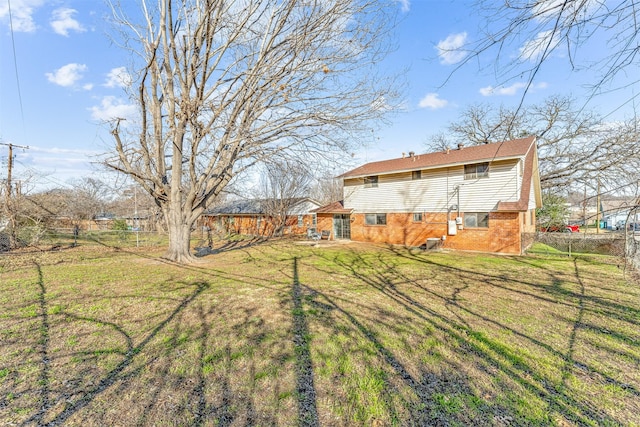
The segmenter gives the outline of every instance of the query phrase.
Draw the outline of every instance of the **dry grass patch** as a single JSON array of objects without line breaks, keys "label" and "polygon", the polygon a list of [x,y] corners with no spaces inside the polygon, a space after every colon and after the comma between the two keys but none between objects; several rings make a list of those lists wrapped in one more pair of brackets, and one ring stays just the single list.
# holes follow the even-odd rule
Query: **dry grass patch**
[{"label": "dry grass patch", "polygon": [[311,247],[279,242],[236,242],[219,247],[194,266],[180,266],[160,260],[161,249],[118,250],[89,245],[52,252],[5,254],[0,259],[0,419],[3,423],[25,425],[434,425],[635,425],[640,424],[640,287],[625,280],[621,271],[604,258],[503,257],[480,255],[414,252],[406,249],[359,245]]}]

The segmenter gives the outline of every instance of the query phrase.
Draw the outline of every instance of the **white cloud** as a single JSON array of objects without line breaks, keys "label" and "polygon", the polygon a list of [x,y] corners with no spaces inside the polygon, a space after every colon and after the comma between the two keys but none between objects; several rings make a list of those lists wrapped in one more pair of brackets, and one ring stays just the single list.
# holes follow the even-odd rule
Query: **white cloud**
[{"label": "white cloud", "polygon": [[419,108],[429,108],[433,110],[443,108],[449,104],[447,100],[440,99],[438,94],[434,93],[429,93],[419,101]]},{"label": "white cloud", "polygon": [[[527,85],[526,83],[518,82],[508,86],[499,86],[497,87],[489,86],[479,89],[480,94],[486,97],[493,96],[512,96],[518,93],[519,89],[524,89]],[[530,86],[530,90],[535,89],[543,89],[548,87],[548,83],[544,82],[543,82]]]},{"label": "white cloud", "polygon": [[127,67],[119,67],[111,70],[107,75],[107,79],[104,86],[112,88],[117,87],[126,87],[131,85],[132,79],[126,68]]},{"label": "white cloud", "polygon": [[71,63],[64,66],[57,70],[53,73],[47,73],[45,74],[50,82],[65,87],[71,87],[84,76],[81,74],[87,70],[87,66],[83,64]]},{"label": "white cloud", "polygon": [[77,149],[59,148],[58,147],[48,148],[34,146],[30,146],[30,150],[35,152],[39,152],[51,154],[77,155],[95,155],[99,153],[98,151],[90,150]]},{"label": "white cloud", "polygon": [[402,12],[408,12],[410,9],[410,0],[394,0],[398,3],[400,3]]},{"label": "white cloud", "polygon": [[465,44],[467,40],[467,35],[466,31],[461,33],[451,34],[444,40],[441,40],[437,45],[438,55],[442,64],[449,65],[454,64],[459,62],[467,56],[467,52],[461,49]]},{"label": "white cloud", "polygon": [[[37,9],[44,4],[44,0],[11,0],[11,21],[12,27],[14,32],[34,32],[36,29],[36,25],[33,19],[33,15]],[[9,1],[2,1],[0,4],[0,20],[7,23],[9,22]]]},{"label": "white cloud", "polygon": [[557,37],[553,37],[553,32],[549,30],[537,34],[535,39],[527,41],[523,46],[519,48],[519,56],[521,60],[536,62],[540,59],[542,55],[547,55],[558,45],[559,41]]},{"label": "white cloud", "polygon": [[105,96],[102,100],[99,106],[95,106],[90,108],[92,119],[100,121],[109,121],[118,118],[125,119],[129,119],[135,116],[136,110],[136,106],[132,104],[127,104],[113,96]]},{"label": "white cloud", "polygon": [[61,8],[53,11],[52,14],[52,19],[50,23],[51,26],[56,33],[64,36],[68,36],[70,30],[78,32],[83,32],[87,30],[77,21],[73,17],[73,15],[78,12],[74,9],[68,8]]}]

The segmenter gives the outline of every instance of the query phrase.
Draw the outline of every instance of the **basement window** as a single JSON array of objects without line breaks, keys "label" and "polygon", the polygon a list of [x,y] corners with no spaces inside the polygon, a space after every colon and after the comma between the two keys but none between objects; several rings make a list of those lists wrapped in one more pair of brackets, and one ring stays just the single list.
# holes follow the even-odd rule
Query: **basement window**
[{"label": "basement window", "polygon": [[489,228],[489,212],[464,212],[464,224],[465,228]]},{"label": "basement window", "polygon": [[365,214],[365,225],[386,225],[386,214],[382,213],[375,213],[371,214]]},{"label": "basement window", "polygon": [[423,216],[421,212],[417,212],[413,213],[413,222],[422,222]]},{"label": "basement window", "polygon": [[470,179],[485,178],[489,176],[489,162],[484,162],[486,163],[482,163],[467,165],[464,166],[464,180]]},{"label": "basement window", "polygon": [[368,176],[364,178],[364,186],[365,188],[369,188],[378,187],[378,176]]}]

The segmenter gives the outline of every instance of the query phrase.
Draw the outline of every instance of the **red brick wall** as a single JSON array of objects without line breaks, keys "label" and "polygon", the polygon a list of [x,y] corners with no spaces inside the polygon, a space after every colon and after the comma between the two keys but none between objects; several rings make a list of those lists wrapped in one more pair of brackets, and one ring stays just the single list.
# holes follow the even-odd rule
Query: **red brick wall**
[{"label": "red brick wall", "polygon": [[[274,224],[270,217],[262,216],[258,225],[258,216],[248,215],[236,216],[238,215],[219,215],[217,216],[206,216],[202,217],[201,225],[207,225],[213,230],[217,230],[227,232],[232,232],[238,234],[268,236],[272,235],[274,228]],[[308,227],[312,227],[312,215],[303,215],[303,223],[301,227],[298,227],[298,216],[294,215],[287,217],[283,234],[288,235],[306,235]],[[233,216],[233,223],[229,220]]]},{"label": "red brick wall", "polygon": [[[516,254],[521,254],[521,240],[520,236],[521,214],[517,212],[491,212],[489,219],[489,228],[466,228],[462,230],[457,230],[457,234],[452,236],[447,235],[447,213],[433,213],[423,214],[423,222],[413,222],[413,213],[387,213],[387,226],[370,226],[364,224],[364,214],[351,214],[351,239],[357,241],[363,241],[404,245],[409,246],[419,246],[426,243],[426,238],[441,238],[446,234],[446,238],[442,243],[442,247],[451,249]],[[455,218],[452,213],[451,219]]]},{"label": "red brick wall", "polygon": [[319,233],[324,230],[327,230],[331,232],[331,236],[330,239],[333,239],[333,214],[327,214],[317,213],[317,232]]},{"label": "red brick wall", "polygon": [[432,237],[441,238],[446,232],[446,214],[423,214],[423,218],[422,222],[413,222],[413,213],[387,213],[387,225],[365,225],[365,218],[364,214],[351,214],[351,240],[381,243],[399,244],[409,246],[419,246],[425,243],[427,238]]}]

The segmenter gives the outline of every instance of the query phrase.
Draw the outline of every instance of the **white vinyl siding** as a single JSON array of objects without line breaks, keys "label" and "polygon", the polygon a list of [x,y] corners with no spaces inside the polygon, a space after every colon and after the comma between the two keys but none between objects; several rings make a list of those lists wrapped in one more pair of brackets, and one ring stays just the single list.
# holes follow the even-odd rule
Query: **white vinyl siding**
[{"label": "white vinyl siding", "polygon": [[[345,179],[344,186],[344,203],[346,208],[354,209],[354,212],[447,212],[448,207],[458,204],[461,211],[476,212],[487,212],[495,210],[498,201],[513,202],[520,199],[519,183],[518,160],[506,160],[491,163],[490,168],[491,172],[488,178],[476,180],[464,180],[464,165],[454,167],[426,170],[421,170],[421,180],[412,180],[412,172],[378,175],[378,188],[364,188],[363,178]],[[455,189],[460,188],[459,200]]]}]

